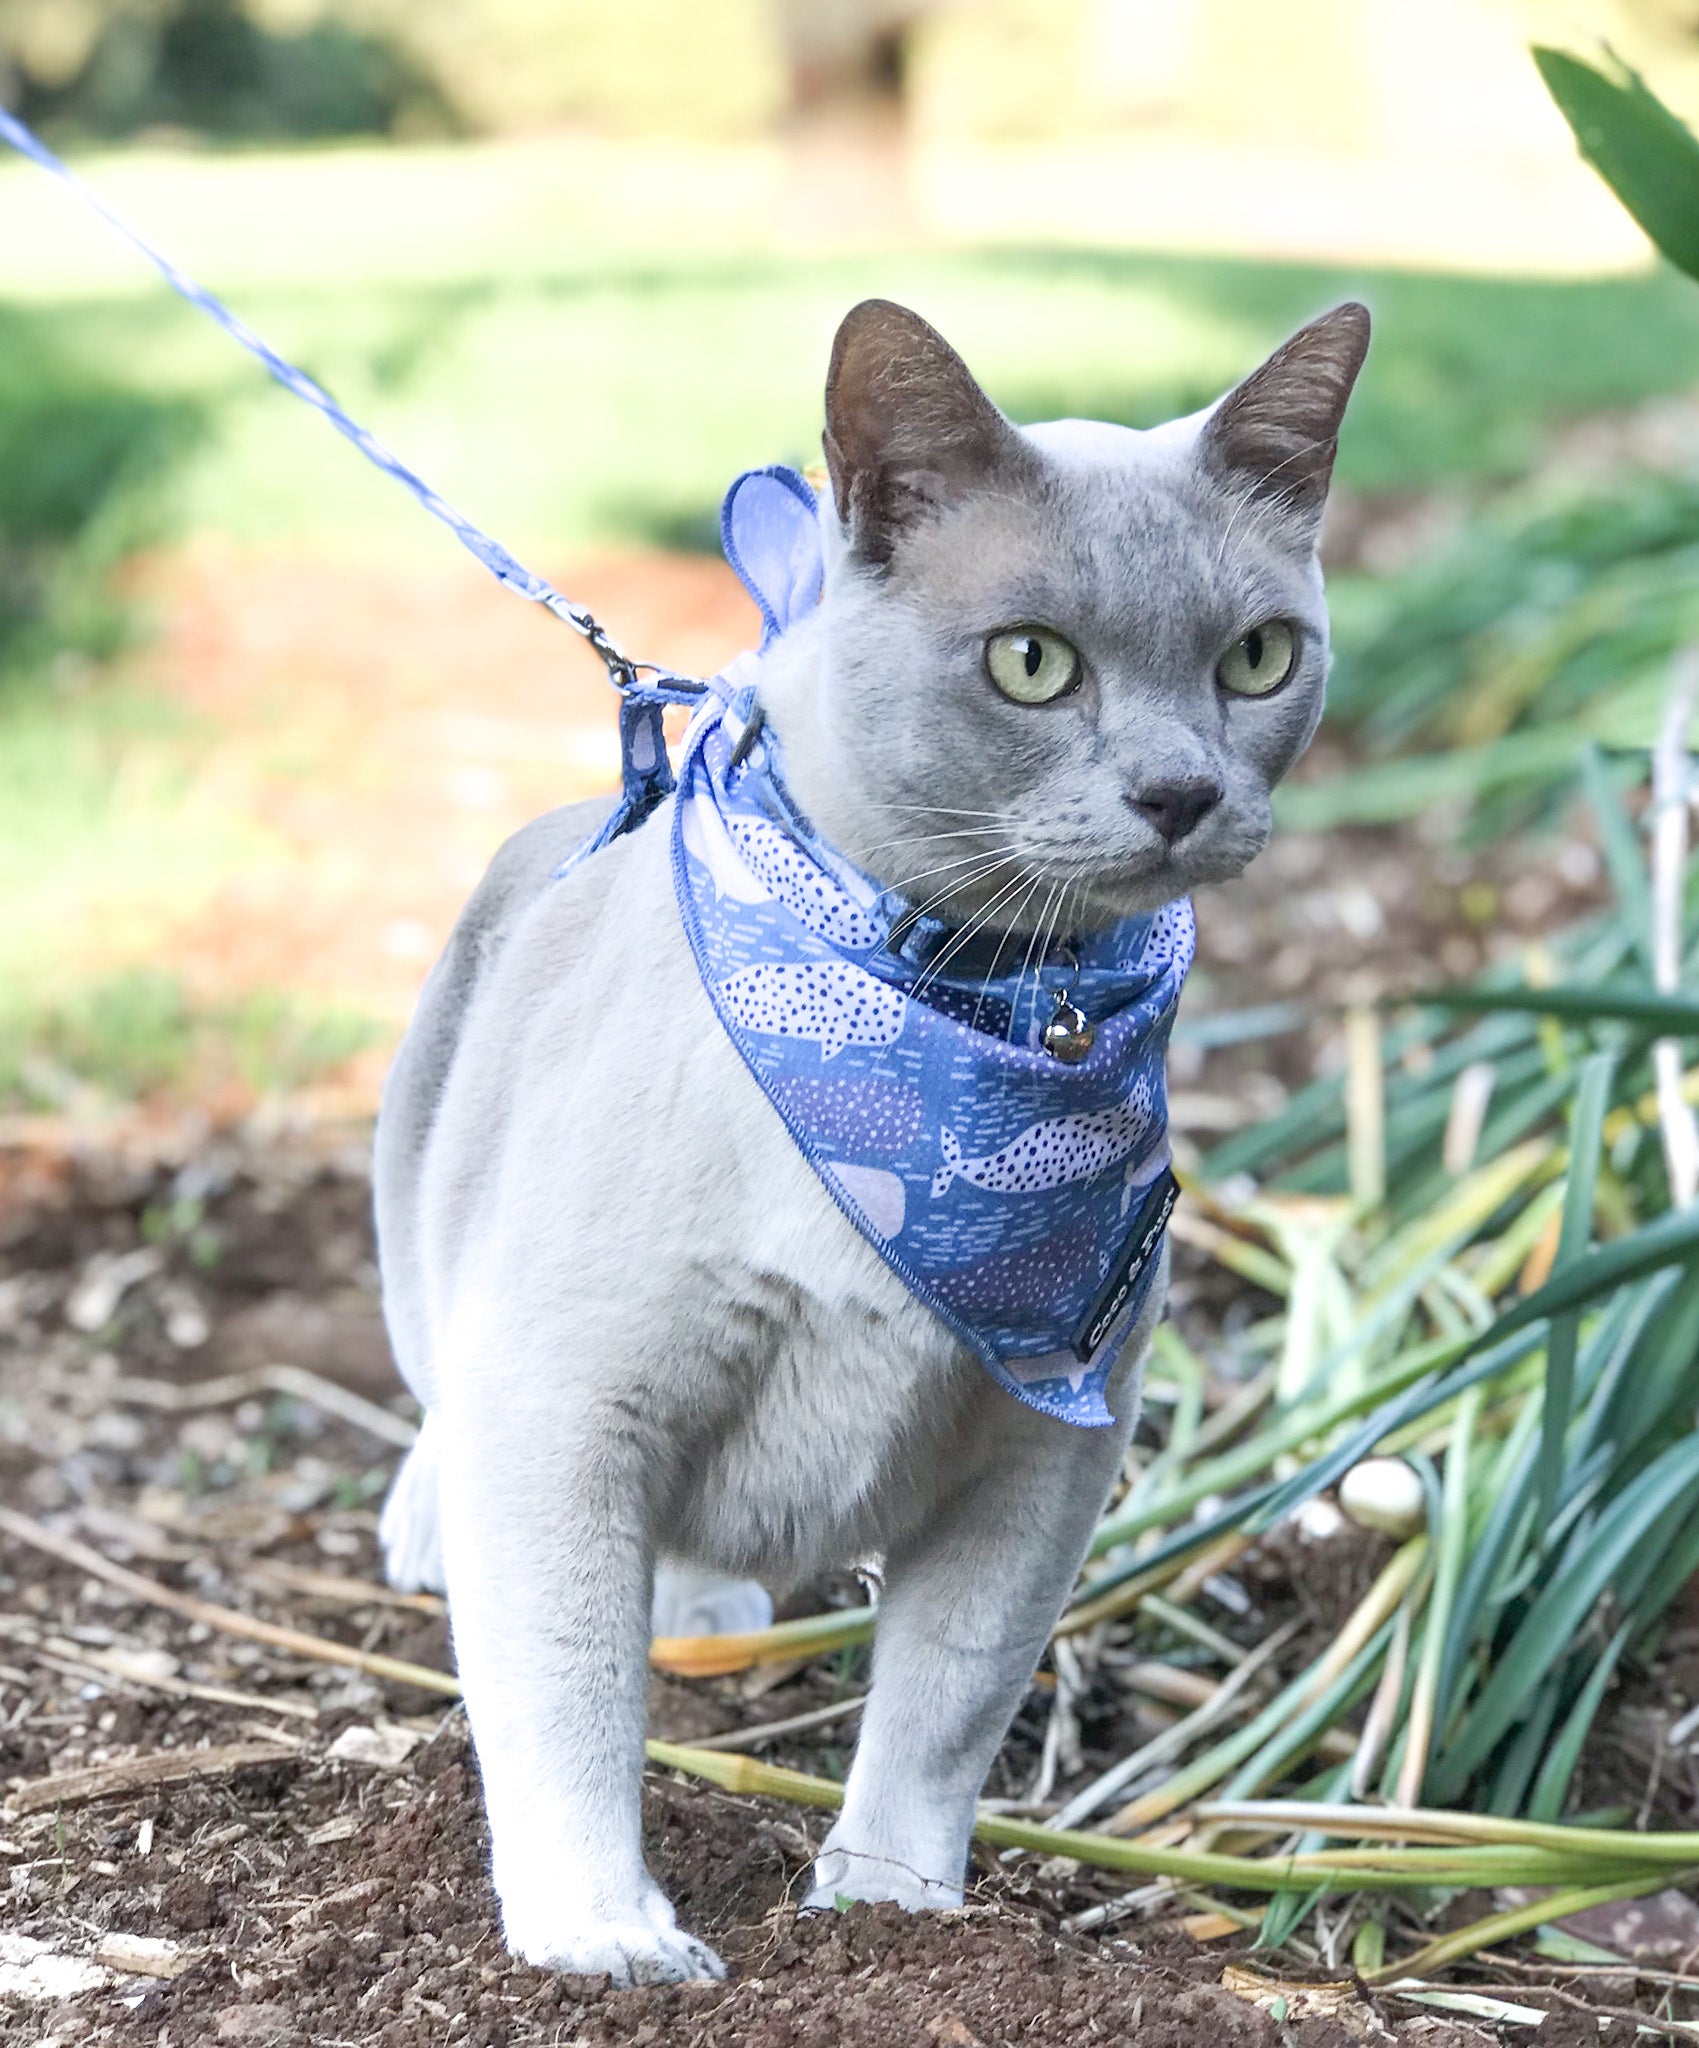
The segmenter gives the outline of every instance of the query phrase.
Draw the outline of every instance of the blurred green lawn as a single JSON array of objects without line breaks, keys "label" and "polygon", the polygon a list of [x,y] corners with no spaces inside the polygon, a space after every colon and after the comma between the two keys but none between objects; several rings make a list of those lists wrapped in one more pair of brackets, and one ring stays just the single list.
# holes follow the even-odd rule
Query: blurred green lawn
[{"label": "blurred green lawn", "polygon": [[[170,218],[191,262],[200,194],[240,312],[463,509],[538,567],[581,545],[711,546],[720,492],[742,466],[817,455],[820,385],[834,325],[851,302],[878,293],[915,305],[957,344],[998,401],[1021,420],[1079,413],[1142,425],[1205,404],[1308,315],[1350,293],[1374,308],[1377,342],[1340,451],[1340,481],[1369,494],[1513,479],[1563,421],[1699,382],[1699,294],[1669,272],[1587,282],[1468,278],[1074,251],[950,250],[787,257],[723,234],[629,240],[587,223],[581,248],[527,230],[524,152],[506,158],[512,191],[491,187],[491,158],[473,158],[489,230],[441,215],[453,153],[418,155],[418,203],[374,258],[370,215],[334,209],[334,156],[229,160],[213,155],[170,162]],[[126,682],[123,614],[105,594],[112,565],[134,547],[206,533],[359,552],[453,550],[453,540],[152,274],[10,171],[0,174],[0,216],[21,226],[0,240],[0,1093],[15,1089],[23,1052],[75,997],[53,966],[52,935],[115,873],[132,889],[167,891],[240,857],[241,821],[195,808],[188,776],[196,735]],[[315,211],[294,239],[242,234],[242,178],[288,190],[294,162]],[[408,190],[409,157],[395,150],[360,162],[394,202]]]},{"label": "blurred green lawn", "polygon": [[[1699,370],[1699,295],[1670,274],[1586,283],[1445,278],[1116,254],[950,253],[805,261],[628,257],[579,275],[564,267],[510,280],[244,291],[239,310],[446,494],[516,548],[639,541],[707,545],[723,486],[744,465],[818,456],[820,384],[835,322],[852,302],[875,293],[912,303],[956,343],[1003,407],[1022,420],[1078,413],[1142,426],[1207,403],[1304,318],[1349,293],[1367,298],[1378,319],[1374,353],[1341,448],[1340,481],[1375,493],[1516,474],[1555,422],[1688,385]],[[8,348],[195,423],[191,446],[156,468],[160,513],[174,530],[418,549],[437,540],[407,500],[241,356],[211,324],[146,282],[125,297],[9,310]]]}]

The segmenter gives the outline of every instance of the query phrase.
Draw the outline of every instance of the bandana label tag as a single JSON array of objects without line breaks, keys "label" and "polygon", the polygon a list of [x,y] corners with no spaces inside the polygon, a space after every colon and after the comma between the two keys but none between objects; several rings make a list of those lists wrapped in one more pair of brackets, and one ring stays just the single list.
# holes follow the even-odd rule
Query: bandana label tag
[{"label": "bandana label tag", "polygon": [[1089,1364],[1108,1335],[1159,1248],[1180,1190],[1171,1168],[1165,1168],[1144,1199],[1126,1243],[1101,1290],[1073,1336],[1071,1349],[1082,1364]]}]

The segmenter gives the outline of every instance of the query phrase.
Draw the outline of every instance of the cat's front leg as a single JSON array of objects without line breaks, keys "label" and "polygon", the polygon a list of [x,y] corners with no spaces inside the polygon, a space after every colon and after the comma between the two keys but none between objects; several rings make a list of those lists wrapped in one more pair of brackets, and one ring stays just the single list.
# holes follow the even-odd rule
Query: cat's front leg
[{"label": "cat's front leg", "polygon": [[[485,1791],[495,1881],[508,1947],[533,1963],[573,1973],[606,1974],[620,1985],[721,1976],[724,1968],[712,1951],[677,1927],[672,1907],[646,1870],[641,1849],[640,1800],[653,1558],[652,1509],[667,1455],[656,1420],[622,1377],[627,1363],[611,1350],[607,1372],[597,1376],[567,1331],[527,1359],[509,1335],[499,1368],[453,1374],[443,1419],[441,1481],[443,1552],[457,1659]],[[563,1390],[558,1360],[565,1345],[576,1351],[573,1387]]]},{"label": "cat's front leg", "polygon": [[828,1909],[840,1898],[895,1901],[913,1910],[960,1905],[969,1840],[983,1782],[1072,1585],[1123,1453],[1137,1406],[1136,1380],[1118,1393],[1119,1424],[1087,1432],[1009,1404],[992,1464],[913,1541],[887,1556],[871,1692],[842,1810],[816,1863],[808,1906]]}]

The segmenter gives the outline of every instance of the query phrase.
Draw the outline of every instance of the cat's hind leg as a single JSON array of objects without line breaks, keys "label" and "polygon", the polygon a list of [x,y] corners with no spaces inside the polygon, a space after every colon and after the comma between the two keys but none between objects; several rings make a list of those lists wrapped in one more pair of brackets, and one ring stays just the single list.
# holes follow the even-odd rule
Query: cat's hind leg
[{"label": "cat's hind leg", "polygon": [[399,1590],[443,1593],[446,1585],[442,1559],[439,1494],[440,1424],[429,1412],[424,1416],[419,1436],[394,1478],[380,1518],[379,1535],[388,1583]]},{"label": "cat's hind leg", "polygon": [[773,1601],[766,1588],[754,1581],[734,1579],[681,1564],[662,1564],[657,1568],[651,1618],[652,1632],[657,1638],[746,1634],[767,1628],[773,1620]]}]

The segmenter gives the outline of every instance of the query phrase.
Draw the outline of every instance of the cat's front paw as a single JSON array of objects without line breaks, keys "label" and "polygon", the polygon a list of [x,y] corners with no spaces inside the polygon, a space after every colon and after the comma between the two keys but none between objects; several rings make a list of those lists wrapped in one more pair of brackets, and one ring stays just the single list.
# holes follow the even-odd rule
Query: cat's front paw
[{"label": "cat's front paw", "polygon": [[620,1909],[571,1908],[558,1904],[546,1913],[504,1911],[504,1931],[509,1949],[532,1964],[565,1973],[608,1977],[616,1988],[724,1978],[726,1966],[710,1947],[678,1928],[669,1902],[657,1891]]},{"label": "cat's front paw", "polygon": [[964,1902],[961,1887],[927,1875],[903,1862],[877,1854],[861,1853],[828,1842],[814,1866],[813,1885],[803,1904],[804,1910],[829,1910],[846,1901],[893,1902],[912,1912],[956,1908]]}]

